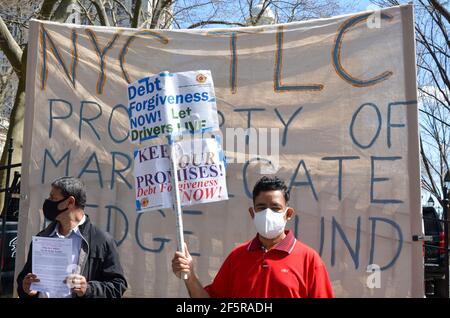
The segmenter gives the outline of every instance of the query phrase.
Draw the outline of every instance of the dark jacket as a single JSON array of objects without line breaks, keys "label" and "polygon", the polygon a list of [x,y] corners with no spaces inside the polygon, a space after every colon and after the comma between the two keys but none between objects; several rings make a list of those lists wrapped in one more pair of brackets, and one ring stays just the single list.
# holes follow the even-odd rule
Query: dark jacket
[{"label": "dark jacket", "polygon": [[[99,229],[91,223],[88,216],[86,214],[86,221],[78,227],[84,239],[82,241],[78,264],[81,269],[81,275],[85,277],[88,284],[87,290],[84,297],[95,298],[121,298],[127,287],[127,283],[120,262],[116,244],[113,238],[107,233]],[[25,293],[22,287],[22,283],[24,278],[27,274],[32,272],[32,244],[30,244],[27,260],[22,270],[17,277],[17,289],[19,297],[31,297]],[[53,222],[45,229],[36,235],[38,236],[47,237],[52,234],[56,226],[56,222]],[[74,292],[73,297],[77,297]]]}]

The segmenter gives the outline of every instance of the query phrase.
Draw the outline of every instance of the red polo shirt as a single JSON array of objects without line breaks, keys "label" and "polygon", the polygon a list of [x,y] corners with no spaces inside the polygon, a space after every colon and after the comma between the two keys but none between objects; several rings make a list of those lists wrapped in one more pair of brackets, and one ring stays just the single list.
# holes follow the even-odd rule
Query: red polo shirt
[{"label": "red polo shirt", "polygon": [[325,265],[316,251],[295,239],[291,231],[286,231],[286,237],[269,251],[265,251],[257,236],[251,241],[236,247],[224,261],[212,284],[208,285],[205,289],[211,297],[228,298],[301,298],[311,297],[316,298],[325,298],[334,297]]}]

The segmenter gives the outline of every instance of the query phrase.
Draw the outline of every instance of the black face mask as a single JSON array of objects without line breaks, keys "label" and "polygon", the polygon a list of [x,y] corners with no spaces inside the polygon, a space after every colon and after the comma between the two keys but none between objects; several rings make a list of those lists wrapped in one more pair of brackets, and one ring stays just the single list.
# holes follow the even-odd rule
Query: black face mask
[{"label": "black face mask", "polygon": [[50,220],[51,222],[55,221],[57,216],[62,213],[68,210],[68,208],[61,210],[58,209],[58,204],[68,199],[70,197],[66,197],[58,201],[52,201],[48,199],[45,200],[43,206],[43,213],[46,219]]}]

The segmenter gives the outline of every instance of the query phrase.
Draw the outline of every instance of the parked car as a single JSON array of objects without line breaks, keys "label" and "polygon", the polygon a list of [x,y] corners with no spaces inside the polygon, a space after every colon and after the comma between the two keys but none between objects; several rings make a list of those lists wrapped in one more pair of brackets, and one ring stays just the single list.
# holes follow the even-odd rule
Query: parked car
[{"label": "parked car", "polygon": [[424,242],[424,259],[425,295],[428,297],[442,297],[445,289],[445,275],[444,258],[445,254],[444,233],[443,224],[435,208],[433,207],[423,207],[423,220],[425,236],[429,236],[432,240]]}]

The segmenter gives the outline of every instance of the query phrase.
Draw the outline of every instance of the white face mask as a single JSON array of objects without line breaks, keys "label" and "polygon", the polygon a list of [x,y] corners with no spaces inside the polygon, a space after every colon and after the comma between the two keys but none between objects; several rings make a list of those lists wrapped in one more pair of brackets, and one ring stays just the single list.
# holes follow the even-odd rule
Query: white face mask
[{"label": "white face mask", "polygon": [[284,212],[278,213],[268,208],[259,212],[255,212],[253,220],[255,226],[258,233],[265,238],[270,239],[275,238],[283,232],[286,224],[286,220],[284,217],[287,211],[287,208]]}]

